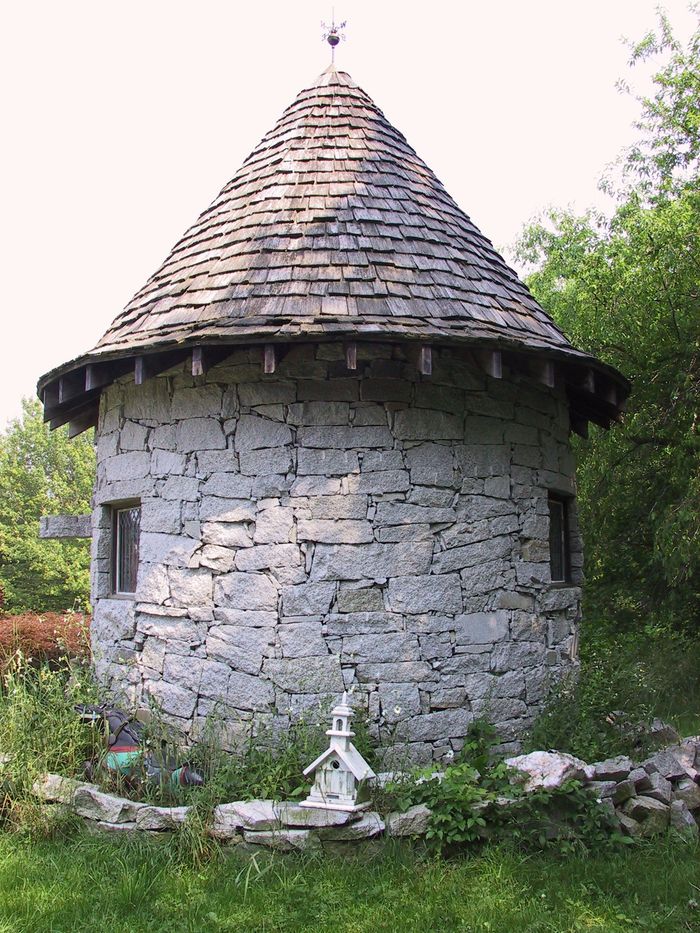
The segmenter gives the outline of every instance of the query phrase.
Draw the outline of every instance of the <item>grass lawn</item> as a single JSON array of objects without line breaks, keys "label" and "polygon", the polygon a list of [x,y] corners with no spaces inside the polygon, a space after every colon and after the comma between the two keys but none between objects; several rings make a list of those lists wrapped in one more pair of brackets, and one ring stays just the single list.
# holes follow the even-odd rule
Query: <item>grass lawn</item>
[{"label": "grass lawn", "polygon": [[257,865],[234,854],[194,869],[177,862],[167,844],[126,838],[104,839],[81,834],[64,840],[42,841],[0,832],[0,933],[99,931],[114,933],[201,931],[313,931],[317,933],[426,933],[430,931],[606,931],[700,931],[700,909],[692,905],[700,899],[700,849],[669,840],[594,856],[565,857],[545,853],[526,857],[495,846],[473,857],[452,861],[416,857],[408,846],[393,846],[363,860],[260,855]]}]

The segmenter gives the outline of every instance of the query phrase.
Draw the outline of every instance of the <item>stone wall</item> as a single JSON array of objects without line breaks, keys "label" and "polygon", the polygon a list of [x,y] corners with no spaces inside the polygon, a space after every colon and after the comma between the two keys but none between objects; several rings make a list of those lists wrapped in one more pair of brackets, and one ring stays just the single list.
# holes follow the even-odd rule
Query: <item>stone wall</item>
[{"label": "stone wall", "polygon": [[[462,353],[435,350],[433,376],[419,376],[412,348],[358,345],[358,371],[348,373],[339,344],[290,347],[273,376],[262,375],[259,349],[240,350],[201,378],[176,370],[137,387],[123,379],[103,393],[97,439],[98,471],[93,522],[93,635],[98,675],[130,705],[152,695],[172,723],[193,738],[211,713],[224,722],[226,746],[255,725],[284,729],[290,718],[353,687],[364,699],[379,743],[419,762],[458,750],[471,718],[484,715],[497,724],[507,744],[532,722],[548,683],[575,664],[581,557],[573,499],[571,505],[572,585],[550,584],[547,491],[574,495],[574,465],[568,442],[568,413],[564,394],[504,368],[503,380],[489,379]],[[134,499],[142,501],[139,580],[135,600],[110,596],[111,504]]]}]

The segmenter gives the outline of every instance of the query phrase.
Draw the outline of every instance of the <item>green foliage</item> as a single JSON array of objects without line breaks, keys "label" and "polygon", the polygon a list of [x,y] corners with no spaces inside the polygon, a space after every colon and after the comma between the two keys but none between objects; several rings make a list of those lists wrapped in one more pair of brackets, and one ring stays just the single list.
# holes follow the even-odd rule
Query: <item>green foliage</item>
[{"label": "green foliage", "polygon": [[581,667],[578,675],[555,685],[544,709],[535,722],[528,741],[529,749],[554,748],[571,753],[589,762],[624,753],[642,757],[649,740],[644,728],[656,716],[675,723],[682,734],[696,733],[700,728],[700,639],[657,625],[642,627],[636,637],[617,631],[615,626],[587,619],[582,632]]},{"label": "green foliage", "polygon": [[700,180],[697,173],[700,142],[700,29],[695,33],[686,52],[677,45],[664,18],[660,35],[648,37],[632,51],[635,62],[661,51],[669,57],[655,77],[656,95],[640,101],[642,140],[627,156],[624,168],[625,185],[617,190],[618,206],[612,218],[555,211],[525,230],[518,246],[518,258],[534,267],[527,284],[575,344],[620,369],[632,381],[633,391],[624,423],[608,433],[596,430],[589,441],[578,443],[580,520],[587,548],[588,614],[614,618],[620,626],[638,626],[640,619],[669,620],[678,628],[696,626],[700,613],[700,378]]},{"label": "green foliage", "polygon": [[497,740],[497,732],[495,728],[487,719],[477,718],[470,723],[465,737],[464,744],[457,757],[457,763],[469,764],[478,771],[487,771],[491,759],[492,749]]},{"label": "green foliage", "polygon": [[602,848],[625,842],[625,838],[615,831],[606,812],[600,807],[591,793],[579,781],[568,781],[558,789],[526,792],[521,782],[522,776],[512,770],[502,761],[492,761],[490,751],[496,737],[495,730],[485,721],[474,721],[457,762],[438,772],[431,768],[407,774],[388,788],[386,803],[403,811],[416,804],[423,804],[431,810],[427,839],[440,851],[450,851],[474,844],[505,842],[528,851],[555,847],[564,854],[583,849]]},{"label": "green foliage", "polygon": [[0,436],[0,587],[5,593],[5,609],[10,612],[31,611],[60,611],[74,607],[87,608],[89,596],[89,541],[40,540],[38,536],[39,517],[50,514],[79,514],[89,512],[95,466],[91,432],[69,441],[64,427],[53,432],[43,422],[39,401],[24,400],[22,418],[14,420]]}]

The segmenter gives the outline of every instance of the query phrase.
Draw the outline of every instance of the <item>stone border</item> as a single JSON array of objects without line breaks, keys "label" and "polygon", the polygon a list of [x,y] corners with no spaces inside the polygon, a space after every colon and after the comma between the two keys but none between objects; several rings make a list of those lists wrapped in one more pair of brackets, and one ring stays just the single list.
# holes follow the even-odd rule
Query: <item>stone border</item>
[{"label": "stone border", "polygon": [[[700,814],[700,735],[662,749],[637,765],[626,755],[591,764],[564,753],[538,751],[506,760],[507,765],[521,774],[525,791],[554,790],[572,778],[583,782],[625,835],[647,837],[662,833],[670,827],[692,839],[698,839]],[[291,801],[254,800],[217,804],[207,832],[222,843],[258,845],[280,851],[304,851],[323,848],[326,843],[348,843],[387,837],[424,838],[429,826],[431,810],[420,803],[403,812],[393,812],[384,818],[376,811],[345,812],[303,808]],[[112,795],[91,784],[48,773],[33,785],[34,794],[48,804],[69,806],[95,830],[111,832],[141,831],[155,836],[176,830],[183,824],[191,807],[160,807]],[[391,773],[377,775],[380,785],[390,781]],[[505,799],[495,803],[504,806]]]},{"label": "stone border", "polygon": [[[252,800],[220,804],[215,807],[208,831],[212,837],[226,844],[248,843],[282,851],[302,851],[317,848],[324,842],[353,842],[382,836],[405,837],[426,835],[431,810],[422,805],[414,806],[404,813],[391,813],[385,820],[375,811],[345,812],[303,808],[293,802],[277,802],[270,800]],[[33,787],[34,794],[46,803],[69,806],[94,829],[109,832],[129,832],[140,831],[153,835],[171,832],[183,825],[191,806],[160,807],[130,800],[101,791],[98,786],[53,774],[45,774]]]}]

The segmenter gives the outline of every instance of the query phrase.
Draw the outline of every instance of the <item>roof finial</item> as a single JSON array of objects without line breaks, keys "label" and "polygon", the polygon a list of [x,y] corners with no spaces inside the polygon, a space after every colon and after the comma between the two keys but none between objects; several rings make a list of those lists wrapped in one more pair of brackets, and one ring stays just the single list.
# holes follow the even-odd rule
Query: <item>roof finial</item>
[{"label": "roof finial", "polygon": [[329,27],[325,22],[321,23],[323,31],[322,38],[327,41],[331,48],[331,64],[334,65],[335,48],[345,37],[342,31],[346,26],[346,20],[336,25],[335,20],[335,12],[333,6],[332,11],[332,21]]}]

